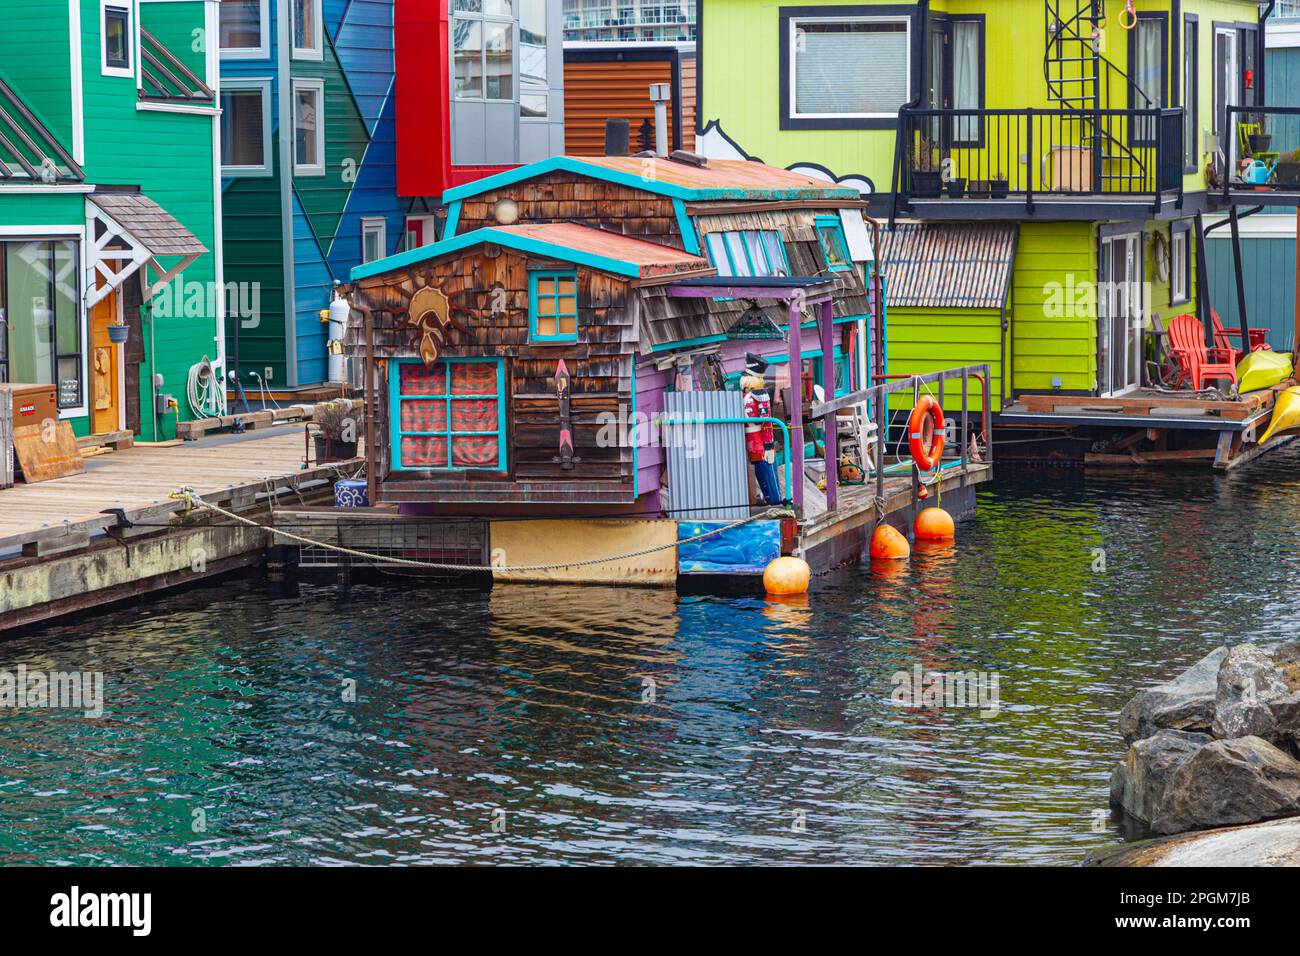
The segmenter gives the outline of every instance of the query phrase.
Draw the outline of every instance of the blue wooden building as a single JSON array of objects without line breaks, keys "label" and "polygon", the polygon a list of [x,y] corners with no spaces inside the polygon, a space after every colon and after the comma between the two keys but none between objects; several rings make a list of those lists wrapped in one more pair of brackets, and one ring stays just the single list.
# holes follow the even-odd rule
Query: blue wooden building
[{"label": "blue wooden building", "polygon": [[396,195],[394,0],[229,0],[221,4],[220,36],[224,253],[232,314],[227,324],[227,353],[245,389],[280,391],[324,382],[328,379],[327,326],[320,317],[330,302],[335,281],[346,281],[352,267],[390,255],[403,247],[409,203]]}]

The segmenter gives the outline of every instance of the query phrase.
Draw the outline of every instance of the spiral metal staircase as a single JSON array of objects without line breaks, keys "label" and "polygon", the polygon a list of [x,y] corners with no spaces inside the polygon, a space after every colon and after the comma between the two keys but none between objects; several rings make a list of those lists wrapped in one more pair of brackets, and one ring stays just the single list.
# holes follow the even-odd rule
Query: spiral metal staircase
[{"label": "spiral metal staircase", "polygon": [[[1045,0],[1046,49],[1044,71],[1049,100],[1059,108],[1076,114],[1069,119],[1078,145],[1092,152],[1096,181],[1102,192],[1142,192],[1150,189],[1155,175],[1149,153],[1131,146],[1135,141],[1150,140],[1156,137],[1155,120],[1145,117],[1126,117],[1121,124],[1102,120],[1113,109],[1157,109],[1160,104],[1153,102],[1125,71],[1102,53],[1099,28],[1104,22],[1104,4],[1098,0]],[[1112,96],[1118,92],[1123,101],[1113,107]]]}]

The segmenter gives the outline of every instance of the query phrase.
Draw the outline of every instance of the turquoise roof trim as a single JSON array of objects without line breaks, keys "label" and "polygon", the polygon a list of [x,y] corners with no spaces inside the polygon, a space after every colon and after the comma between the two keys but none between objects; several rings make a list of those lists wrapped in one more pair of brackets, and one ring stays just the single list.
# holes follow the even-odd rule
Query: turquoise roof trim
[{"label": "turquoise roof trim", "polygon": [[548,257],[631,278],[640,278],[640,267],[635,264],[570,248],[492,227],[485,227],[353,268],[350,275],[352,282],[389,272],[455,252],[486,242],[492,242],[517,251]]},{"label": "turquoise roof trim", "polygon": [[445,191],[442,198],[445,204],[556,171],[571,172],[684,201],[749,200],[843,199],[856,202],[860,197],[850,188],[828,183],[816,186],[768,189],[762,188],[693,188],[631,174],[572,157],[558,156],[512,169]]}]

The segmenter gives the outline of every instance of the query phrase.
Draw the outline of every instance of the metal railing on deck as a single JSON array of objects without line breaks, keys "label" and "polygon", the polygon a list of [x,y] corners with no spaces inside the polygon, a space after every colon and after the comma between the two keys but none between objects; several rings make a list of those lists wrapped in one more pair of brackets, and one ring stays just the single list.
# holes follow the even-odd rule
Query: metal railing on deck
[{"label": "metal railing on deck", "polygon": [[895,164],[895,195],[904,200],[950,198],[945,185],[954,180],[965,180],[968,198],[1022,197],[1031,209],[1037,196],[1150,197],[1156,209],[1167,194],[1183,195],[1183,109],[919,109],[904,107],[900,112]]},{"label": "metal railing on deck", "polygon": [[[960,367],[927,374],[901,376],[814,406],[809,413],[810,421],[821,421],[827,434],[835,427],[834,418],[840,410],[866,405],[868,419],[876,424],[878,437],[874,447],[874,471],[877,501],[885,499],[886,459],[887,451],[891,446],[889,396],[902,392],[912,392],[915,401],[923,394],[932,394],[944,410],[946,420],[956,422],[959,439],[953,446],[945,445],[943,461],[939,463],[958,461],[968,465],[971,442],[971,379],[977,380],[981,399],[980,426],[984,445],[983,464],[992,465],[993,445],[991,439],[991,381],[989,364]],[[960,382],[961,409],[951,414],[944,402],[951,396],[947,383]],[[826,471],[828,489],[838,480],[838,468],[828,461]],[[905,435],[897,442],[901,446],[907,444]],[[914,495],[918,485],[915,476],[913,482]]]},{"label": "metal railing on deck", "polygon": [[[1258,193],[1275,192],[1291,193],[1300,192],[1300,106],[1230,106],[1226,108],[1220,131],[1220,149],[1227,165],[1221,188],[1226,199],[1233,191]],[[1242,180],[1241,166],[1244,160],[1259,160],[1268,171],[1264,184]]]}]

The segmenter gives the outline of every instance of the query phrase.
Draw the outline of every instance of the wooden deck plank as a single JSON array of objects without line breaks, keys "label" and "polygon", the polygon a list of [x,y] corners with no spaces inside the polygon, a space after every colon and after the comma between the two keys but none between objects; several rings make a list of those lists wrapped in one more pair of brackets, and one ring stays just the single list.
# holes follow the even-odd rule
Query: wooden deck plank
[{"label": "wooden deck plank", "polygon": [[[175,510],[178,504],[167,495],[187,484],[206,497],[257,487],[272,478],[279,482],[326,477],[330,469],[303,471],[304,438],[301,425],[263,429],[234,441],[216,438],[169,447],[134,446],[88,462],[83,474],[0,490],[0,546],[15,547],[37,533],[62,533],[65,529],[97,531],[113,523],[113,518],[101,514],[106,509],[121,508],[129,515],[149,509]],[[350,464],[342,469],[350,473],[358,466]]]}]

